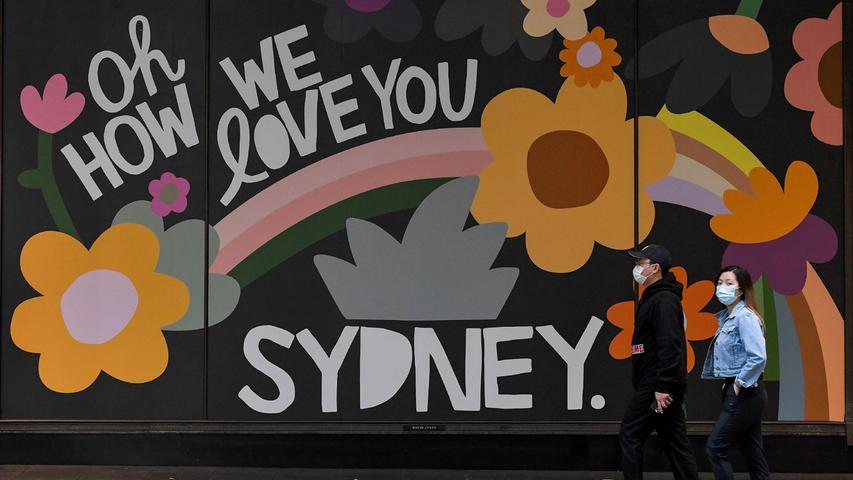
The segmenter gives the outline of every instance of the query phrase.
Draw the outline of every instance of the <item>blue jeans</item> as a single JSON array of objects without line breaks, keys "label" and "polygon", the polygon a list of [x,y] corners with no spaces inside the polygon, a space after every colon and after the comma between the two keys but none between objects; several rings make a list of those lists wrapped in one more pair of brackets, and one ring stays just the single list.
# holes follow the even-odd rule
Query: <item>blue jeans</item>
[{"label": "blue jeans", "polygon": [[733,480],[733,472],[727,450],[734,445],[740,445],[746,457],[751,480],[763,480],[769,478],[769,469],[766,459],[761,431],[761,420],[767,401],[767,394],[762,382],[758,387],[740,390],[740,394],[735,395],[733,385],[727,382],[724,387],[722,411],[709,437],[706,447],[706,454],[713,468],[716,480]]}]

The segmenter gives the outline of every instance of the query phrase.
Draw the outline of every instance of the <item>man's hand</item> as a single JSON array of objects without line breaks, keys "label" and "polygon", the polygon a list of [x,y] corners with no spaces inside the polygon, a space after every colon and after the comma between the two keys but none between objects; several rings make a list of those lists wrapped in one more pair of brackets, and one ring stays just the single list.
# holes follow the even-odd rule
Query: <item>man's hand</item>
[{"label": "man's hand", "polygon": [[657,412],[662,413],[671,404],[673,400],[671,396],[665,393],[655,392],[655,400],[657,404]]},{"label": "man's hand", "polygon": [[738,396],[740,393],[742,388],[736,383],[734,383],[733,386],[735,395]]}]

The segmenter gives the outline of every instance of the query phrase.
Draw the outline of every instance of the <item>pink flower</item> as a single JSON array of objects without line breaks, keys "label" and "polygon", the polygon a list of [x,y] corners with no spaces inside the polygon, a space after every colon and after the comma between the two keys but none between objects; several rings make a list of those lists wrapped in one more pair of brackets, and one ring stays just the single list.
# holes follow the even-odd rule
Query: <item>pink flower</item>
[{"label": "pink flower", "polygon": [[172,212],[181,213],[187,208],[187,195],[190,189],[190,184],[185,178],[177,177],[172,172],[164,172],[159,180],[156,179],[151,181],[148,188],[149,192],[152,196],[151,210],[162,218]]},{"label": "pink flower", "polygon": [[53,134],[63,129],[73,122],[81,113],[85,103],[85,97],[77,91],[67,96],[68,86],[65,75],[56,73],[46,83],[43,95],[39,95],[37,88],[29,84],[20,92],[20,102],[23,113],[27,120],[39,130]]},{"label": "pink flower", "polygon": [[793,44],[796,51],[803,59],[791,68],[786,78],[784,88],[785,95],[791,105],[799,109],[812,112],[811,129],[817,139],[830,145],[842,146],[842,128],[843,122],[842,101],[842,7],[840,2],[832,11],[827,19],[815,18],[808,18],[799,23],[793,34]]}]

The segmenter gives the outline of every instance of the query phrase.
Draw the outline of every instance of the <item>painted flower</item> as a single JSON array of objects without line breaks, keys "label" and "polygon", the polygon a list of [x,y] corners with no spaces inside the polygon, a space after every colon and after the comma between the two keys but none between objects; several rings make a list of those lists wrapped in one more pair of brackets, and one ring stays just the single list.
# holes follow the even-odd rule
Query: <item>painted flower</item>
[{"label": "painted flower", "polygon": [[420,31],[422,22],[422,14],[411,0],[314,0],[315,2],[328,7],[323,21],[326,34],[333,40],[343,43],[351,43],[363,38],[372,30],[376,30],[382,37],[393,42],[407,42],[413,40]]},{"label": "painted flower", "polygon": [[187,287],[180,280],[154,271],[160,254],[156,235],[143,226],[126,224],[112,227],[102,233],[89,250],[75,239],[63,233],[50,231],[36,234],[27,241],[21,252],[21,269],[25,279],[41,295],[22,302],[13,313],[10,330],[13,342],[22,350],[39,354],[39,375],[45,386],[55,392],[72,393],[87,389],[102,371],[119,380],[130,383],[143,383],[159,378],[168,364],[168,348],[161,328],[178,320],[187,309],[189,298]]},{"label": "painted flower", "polygon": [[[765,108],[770,98],[773,77],[771,52],[768,37],[763,27],[753,18],[740,15],[720,15],[687,23],[666,32],[642,46],[639,52],[639,79],[653,77],[678,65],[666,94],[666,106],[674,113],[679,114],[697,110],[706,104],[721,89],[729,82],[731,98],[735,108],[742,116],[755,117]],[[634,78],[634,59],[626,65],[625,78]]]},{"label": "painted flower", "polygon": [[[695,365],[695,354],[692,342],[697,342],[713,337],[718,326],[718,321],[712,313],[702,311],[714,296],[715,286],[711,281],[703,280],[688,286],[688,278],[687,271],[682,267],[674,267],[671,271],[682,285],[686,285],[682,301],[682,307],[685,315],[687,348],[687,372],[692,371]],[[633,300],[617,303],[609,308],[606,315],[609,322],[622,330],[613,339],[609,346],[609,352],[612,358],[619,360],[628,359],[631,355],[632,336],[634,331],[635,305]],[[640,295],[644,289],[640,286]]]},{"label": "painted flower", "polygon": [[[190,219],[178,223],[165,230],[162,217],[152,212],[151,201],[136,201],[125,206],[117,212],[113,220],[113,225],[126,224],[137,224],[148,228],[158,237],[160,245],[160,257],[155,271],[177,278],[186,284],[189,290],[190,297],[188,310],[180,320],[165,327],[164,330],[175,331],[197,330],[205,327],[205,285],[208,290],[208,326],[216,325],[229,317],[238,304],[241,293],[240,286],[234,278],[223,274],[208,274],[200,265],[211,265],[219,253],[220,243],[217,231],[201,219]],[[205,259],[205,230],[207,230],[208,246],[208,255]]]},{"label": "painted flower", "polygon": [[831,260],[837,252],[837,237],[831,225],[822,219],[809,213],[817,197],[818,189],[818,178],[811,166],[801,161],[795,161],[787,169],[784,190],[776,178],[767,169],[759,167],[750,171],[749,180],[751,193],[728,189],[724,194],[724,202],[731,213],[716,215],[711,219],[710,227],[718,237],[731,242],[723,256],[723,265],[739,265],[749,270],[754,280],[764,275],[771,288],[781,294],[792,295],[801,292],[806,280],[807,262],[822,263]]},{"label": "painted flower", "polygon": [[529,10],[523,24],[524,30],[533,37],[541,37],[547,35],[556,30],[565,38],[571,40],[577,40],[583,37],[587,32],[587,21],[585,10],[594,4],[596,0],[522,0],[523,5]]},{"label": "painted flower", "polygon": [[36,128],[47,133],[54,134],[69,126],[81,113],[85,103],[85,98],[80,92],[75,92],[68,95],[68,84],[64,75],[56,73],[47,81],[42,96],[34,86],[28,85],[20,92],[20,104],[25,118]]},{"label": "painted flower", "polygon": [[[508,224],[508,238],[524,234],[527,251],[532,261],[543,270],[562,273],[580,269],[589,258],[596,242],[613,249],[631,249],[634,241],[634,205],[624,199],[634,191],[633,119],[626,120],[626,90],[618,76],[613,81],[602,83],[598,88],[578,87],[572,79],[564,82],[554,102],[537,91],[524,88],[510,89],[498,95],[485,107],[481,121],[484,140],[496,160],[480,173],[481,183],[472,207],[472,214],[479,223],[504,222]],[[654,203],[643,187],[664,178],[674,164],[675,149],[671,131],[657,118],[644,116],[639,118],[639,128],[643,133],[639,140],[640,168],[639,185],[640,238],[645,238],[654,223]]]},{"label": "painted flower", "polygon": [[482,45],[487,55],[496,56],[507,51],[513,44],[517,42],[523,54],[528,58],[535,61],[544,58],[551,46],[553,35],[549,33],[539,37],[532,37],[525,32],[523,26],[524,19],[528,11],[518,0],[447,0],[438,11],[435,26],[437,36],[446,41],[458,40],[482,28],[481,39]]},{"label": "painted flower", "polygon": [[621,61],[621,56],[615,52],[617,43],[615,39],[605,37],[605,31],[600,27],[595,27],[592,31],[579,40],[564,40],[565,49],[560,52],[559,57],[564,64],[560,71],[562,77],[573,77],[577,86],[583,86],[589,83],[592,87],[596,87],[603,81],[611,81],[614,77],[613,67],[617,66]]},{"label": "painted flower", "polygon": [[148,188],[149,192],[152,196],[151,210],[159,216],[164,217],[168,215],[172,212],[180,213],[186,210],[187,206],[187,195],[190,189],[190,184],[185,178],[177,177],[172,172],[164,172],[159,179],[152,180],[149,184]]},{"label": "painted flower", "polygon": [[799,109],[812,112],[811,129],[815,137],[826,144],[840,146],[843,142],[842,37],[842,6],[839,2],[832,11],[827,19],[809,18],[799,23],[793,34],[793,44],[796,51],[803,60],[793,66],[786,77],[784,88],[785,95],[791,105]]}]

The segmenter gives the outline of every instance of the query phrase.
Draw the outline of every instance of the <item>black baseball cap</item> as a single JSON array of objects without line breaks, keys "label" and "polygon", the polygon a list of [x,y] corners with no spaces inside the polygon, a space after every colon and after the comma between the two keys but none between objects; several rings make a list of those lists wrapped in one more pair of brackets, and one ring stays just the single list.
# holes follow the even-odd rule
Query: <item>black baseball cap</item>
[{"label": "black baseball cap", "polygon": [[657,244],[650,244],[638,251],[629,251],[628,254],[637,259],[648,259],[651,263],[660,265],[662,271],[667,272],[671,267],[672,263],[672,259],[671,255],[667,249]]}]

